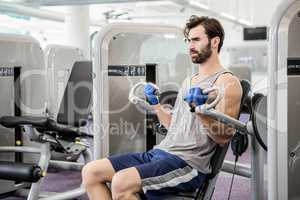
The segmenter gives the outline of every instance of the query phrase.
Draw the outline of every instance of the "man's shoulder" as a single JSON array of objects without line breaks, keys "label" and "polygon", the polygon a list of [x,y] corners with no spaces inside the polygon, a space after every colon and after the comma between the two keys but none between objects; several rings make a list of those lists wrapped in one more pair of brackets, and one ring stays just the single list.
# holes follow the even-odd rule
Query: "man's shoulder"
[{"label": "man's shoulder", "polygon": [[233,74],[229,72],[225,72],[219,76],[215,83],[216,85],[220,85],[225,84],[225,85],[229,84],[240,85],[240,81],[238,77],[237,77]]},{"label": "man's shoulder", "polygon": [[224,88],[226,93],[230,96],[232,95],[240,97],[241,95],[242,97],[242,86],[241,86],[239,78],[234,75],[231,73],[224,73],[216,80],[215,85]]}]

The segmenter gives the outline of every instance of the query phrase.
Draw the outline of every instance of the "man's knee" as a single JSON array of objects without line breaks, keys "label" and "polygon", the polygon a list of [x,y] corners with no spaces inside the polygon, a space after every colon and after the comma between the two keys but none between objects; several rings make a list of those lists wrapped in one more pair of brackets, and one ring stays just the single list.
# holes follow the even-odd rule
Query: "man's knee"
[{"label": "man's knee", "polygon": [[113,177],[111,185],[111,188],[113,200],[124,200],[129,199],[130,196],[134,194],[134,192],[130,186],[129,182],[125,180],[132,178],[125,175],[127,174],[121,172],[117,172]]},{"label": "man's knee", "polygon": [[111,185],[112,195],[113,199],[115,200],[119,199],[123,199],[124,195],[129,191],[127,191],[126,182],[126,178],[128,178],[129,177],[125,177],[122,173],[118,172],[113,177]]},{"label": "man's knee", "polygon": [[132,171],[136,169],[129,168],[131,169],[128,169],[120,171],[113,176],[112,181],[111,188],[112,192],[112,196],[114,200],[118,200],[120,199],[122,200],[131,199],[133,195],[135,195],[140,189],[140,181],[139,174],[137,177],[136,173],[138,172],[134,172]]},{"label": "man's knee", "polygon": [[[100,177],[102,176],[98,176],[96,180],[95,175],[96,174],[100,173],[98,172],[97,173],[93,165],[92,165],[93,160],[91,163],[89,163],[83,167],[82,171],[81,175],[82,173],[82,183],[87,186],[90,185],[91,185],[97,182],[103,182],[102,178]],[[100,168],[96,170],[99,170],[97,171],[101,170]]]},{"label": "man's knee", "polygon": [[101,159],[103,160],[99,160],[93,161],[85,165],[82,170],[82,180],[83,184],[87,186],[90,185],[97,183],[104,183],[108,181],[111,181],[111,177],[113,176],[113,169],[111,169],[111,166],[106,162],[110,162],[106,159]]}]

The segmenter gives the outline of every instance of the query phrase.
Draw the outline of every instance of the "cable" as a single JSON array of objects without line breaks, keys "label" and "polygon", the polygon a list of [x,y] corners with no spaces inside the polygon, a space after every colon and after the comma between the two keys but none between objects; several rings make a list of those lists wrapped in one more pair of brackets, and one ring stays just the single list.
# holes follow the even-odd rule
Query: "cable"
[{"label": "cable", "polygon": [[232,188],[235,174],[236,168],[236,166],[238,159],[239,156],[237,154],[235,158],[234,170],[231,181],[230,188],[227,200],[230,200]]}]

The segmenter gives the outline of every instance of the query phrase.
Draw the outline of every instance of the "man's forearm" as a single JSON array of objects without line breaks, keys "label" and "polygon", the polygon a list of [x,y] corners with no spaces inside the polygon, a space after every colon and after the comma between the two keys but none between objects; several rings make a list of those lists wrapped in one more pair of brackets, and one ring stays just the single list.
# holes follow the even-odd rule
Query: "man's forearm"
[{"label": "man's forearm", "polygon": [[156,113],[157,116],[161,124],[167,129],[169,128],[172,116],[171,115],[170,111],[166,110],[159,104],[158,104],[154,106]]}]

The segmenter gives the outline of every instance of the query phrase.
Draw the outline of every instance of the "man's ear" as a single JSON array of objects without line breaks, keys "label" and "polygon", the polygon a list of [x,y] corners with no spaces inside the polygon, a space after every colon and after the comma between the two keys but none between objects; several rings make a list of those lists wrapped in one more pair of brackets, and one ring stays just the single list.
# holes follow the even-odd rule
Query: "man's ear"
[{"label": "man's ear", "polygon": [[219,44],[220,42],[220,38],[219,37],[215,37],[211,39],[211,47],[214,49],[218,49]]}]

